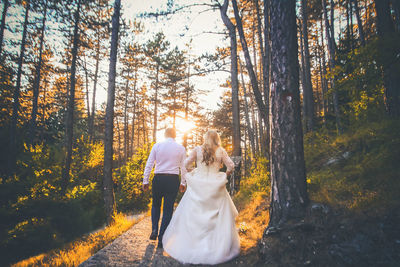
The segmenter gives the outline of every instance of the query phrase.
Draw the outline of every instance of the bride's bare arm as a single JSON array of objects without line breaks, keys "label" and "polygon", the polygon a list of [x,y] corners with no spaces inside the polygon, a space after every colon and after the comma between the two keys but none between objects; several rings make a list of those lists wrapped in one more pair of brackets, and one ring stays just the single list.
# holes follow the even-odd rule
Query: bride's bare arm
[{"label": "bride's bare arm", "polygon": [[226,175],[230,175],[232,172],[234,168],[234,164],[230,157],[229,157],[227,153],[223,148],[222,150],[222,160],[225,165],[226,165],[227,169],[226,173],[228,174]]},{"label": "bride's bare arm", "polygon": [[184,163],[185,166],[188,171],[191,171],[193,168],[193,162],[195,162],[197,158],[197,153],[196,149],[198,148],[194,148],[191,152],[189,156],[186,159]]}]

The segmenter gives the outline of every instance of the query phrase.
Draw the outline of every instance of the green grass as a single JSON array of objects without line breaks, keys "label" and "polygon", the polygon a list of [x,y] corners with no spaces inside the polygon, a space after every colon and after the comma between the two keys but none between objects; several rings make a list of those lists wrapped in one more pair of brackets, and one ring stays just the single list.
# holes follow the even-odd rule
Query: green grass
[{"label": "green grass", "polygon": [[55,250],[32,257],[11,265],[16,267],[31,266],[77,266],[93,255],[99,250],[104,247],[130,228],[139,220],[129,220],[122,214],[117,214],[114,223],[100,231],[78,239],[66,245],[61,249]]},{"label": "green grass", "polygon": [[[400,203],[400,153],[400,121],[384,120],[380,122],[371,122],[360,126],[356,126],[351,130],[340,136],[318,132],[307,135],[305,139],[305,154],[307,170],[307,179],[311,200],[319,202],[323,202],[335,207],[339,207],[354,211],[378,213],[396,206]],[[330,164],[326,163],[333,158],[338,158],[337,162]],[[343,157],[345,152],[351,153],[347,158]]]}]

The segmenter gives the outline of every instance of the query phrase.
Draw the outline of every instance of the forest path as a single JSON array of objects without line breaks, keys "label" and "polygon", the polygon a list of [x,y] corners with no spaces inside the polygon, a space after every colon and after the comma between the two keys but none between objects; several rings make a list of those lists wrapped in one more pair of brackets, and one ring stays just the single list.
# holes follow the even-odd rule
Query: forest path
[{"label": "forest path", "polygon": [[[183,266],[187,266],[180,263],[168,255],[161,249],[157,249],[157,241],[148,240],[151,232],[151,221],[150,216],[147,216],[119,237],[78,266],[82,267],[103,266]],[[229,262],[217,266],[249,266],[241,260],[239,255],[239,257]]]}]

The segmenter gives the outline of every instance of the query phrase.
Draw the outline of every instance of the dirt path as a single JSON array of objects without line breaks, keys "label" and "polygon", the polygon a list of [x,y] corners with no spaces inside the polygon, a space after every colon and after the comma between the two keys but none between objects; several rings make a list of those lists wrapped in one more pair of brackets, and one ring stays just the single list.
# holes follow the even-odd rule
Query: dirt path
[{"label": "dirt path", "polygon": [[[151,231],[151,221],[149,216],[147,216],[118,238],[81,264],[80,267],[99,266],[181,266],[185,266],[169,256],[162,250],[157,248],[157,242],[148,239]],[[239,257],[234,260],[218,266],[249,266]]]}]

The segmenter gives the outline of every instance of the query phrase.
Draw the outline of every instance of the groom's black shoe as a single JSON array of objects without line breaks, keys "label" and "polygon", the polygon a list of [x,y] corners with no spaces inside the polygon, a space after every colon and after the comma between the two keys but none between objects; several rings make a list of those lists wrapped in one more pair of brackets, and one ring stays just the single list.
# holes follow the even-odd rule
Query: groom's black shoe
[{"label": "groom's black shoe", "polygon": [[162,241],[158,241],[158,245],[157,248],[162,249],[163,249],[163,246]]},{"label": "groom's black shoe", "polygon": [[157,238],[157,230],[153,230],[149,238],[151,240],[156,240]]}]

